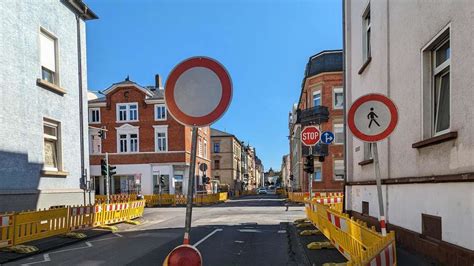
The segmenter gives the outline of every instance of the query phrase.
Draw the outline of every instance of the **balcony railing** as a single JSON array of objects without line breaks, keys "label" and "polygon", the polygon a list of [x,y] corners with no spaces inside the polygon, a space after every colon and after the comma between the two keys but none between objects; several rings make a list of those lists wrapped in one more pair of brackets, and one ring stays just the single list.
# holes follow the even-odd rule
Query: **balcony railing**
[{"label": "balcony railing", "polygon": [[316,106],[314,107],[302,110],[301,111],[299,119],[300,123],[304,125],[313,124],[320,124],[328,121],[329,119],[329,112],[328,107],[324,106]]}]

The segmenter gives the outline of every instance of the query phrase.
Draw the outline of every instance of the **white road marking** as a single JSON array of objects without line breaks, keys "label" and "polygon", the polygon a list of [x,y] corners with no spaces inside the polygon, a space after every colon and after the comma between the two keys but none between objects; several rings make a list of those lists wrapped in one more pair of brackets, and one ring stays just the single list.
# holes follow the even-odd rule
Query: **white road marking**
[{"label": "white road marking", "polygon": [[122,235],[117,233],[112,233],[117,237],[101,238],[103,239],[92,240],[88,242],[98,242],[108,240],[120,238],[124,237]]},{"label": "white road marking", "polygon": [[238,240],[233,241],[236,243],[244,243],[244,241]]},{"label": "white road marking", "polygon": [[261,233],[261,232],[260,230],[252,229],[240,229],[237,231],[244,233]]},{"label": "white road marking", "polygon": [[278,233],[286,233],[286,230],[279,230]]},{"label": "white road marking", "polygon": [[41,261],[33,262],[24,264],[20,264],[23,266],[32,265],[42,263],[49,262],[51,261],[49,256],[50,255],[46,253],[46,254],[43,255],[43,260]]},{"label": "white road marking", "polygon": [[224,230],[219,228],[217,229],[216,229],[203,238],[192,246],[196,247],[200,244],[206,240],[210,237],[217,232],[223,231]]},{"label": "white road marking", "polygon": [[50,254],[53,254],[58,253],[71,251],[83,249],[89,248],[93,247],[92,243],[91,243],[88,241],[85,242],[86,246],[79,247],[75,248],[65,249],[52,252],[48,253]]}]

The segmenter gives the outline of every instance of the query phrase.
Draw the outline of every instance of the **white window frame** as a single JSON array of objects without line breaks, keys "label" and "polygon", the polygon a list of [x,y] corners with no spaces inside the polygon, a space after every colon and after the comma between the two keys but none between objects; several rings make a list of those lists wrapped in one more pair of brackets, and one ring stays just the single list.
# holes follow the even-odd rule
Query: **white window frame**
[{"label": "white window frame", "polygon": [[341,87],[334,87],[333,90],[333,109],[343,109],[343,104],[342,105],[341,107],[337,107],[336,104],[336,95],[337,93],[341,93],[343,96],[343,102],[344,104],[344,95],[343,88]]},{"label": "white window frame", "polygon": [[[217,153],[221,153],[221,147],[220,142],[213,142],[213,153]],[[216,143],[218,147],[218,151],[216,152]]]},{"label": "white window frame", "polygon": [[341,178],[337,178],[336,171],[336,166],[337,162],[342,162],[342,170],[344,174],[344,166],[345,168],[344,160],[342,159],[334,159],[334,166],[333,177],[335,181],[342,181],[344,180],[344,176],[341,180]]},{"label": "white window frame", "polygon": [[[365,62],[371,58],[372,56],[371,49],[372,45],[371,38],[372,35],[371,26],[372,19],[370,6],[370,2],[369,2],[363,13],[362,18],[362,30],[363,42],[362,47],[363,51],[362,52],[363,58],[363,62]],[[368,16],[370,18],[369,21],[371,22],[367,23],[367,20]],[[370,32],[370,35],[367,33]]]},{"label": "white window frame", "polygon": [[[438,94],[438,99],[434,99],[432,96],[432,114],[433,120],[432,127],[432,132],[433,136],[437,136],[445,133],[450,132],[451,126],[451,105],[452,107],[451,100],[451,56],[445,61],[440,65],[436,67],[436,54],[438,49],[448,42],[450,42],[449,36],[436,45],[436,46],[432,51],[432,70],[433,68],[432,75],[432,94],[434,97],[435,93],[438,88],[435,88],[436,84],[436,80],[439,76],[441,80],[446,74],[449,74],[449,96],[448,94],[449,100],[449,125],[447,129],[442,130],[438,132],[436,131],[438,120],[434,118],[438,115],[439,109],[439,104],[440,98],[441,93]],[[438,103],[438,110],[434,110],[436,100]],[[440,86],[443,84],[441,83],[438,85]],[[439,89],[439,92],[442,90]],[[451,49],[451,42],[450,47]]]},{"label": "white window frame", "polygon": [[[55,140],[56,142],[56,167],[52,167],[46,166],[46,164],[43,165],[43,169],[49,171],[60,171],[63,169],[62,166],[62,143],[61,128],[61,124],[59,121],[51,120],[53,119],[44,118],[42,123],[43,127],[43,145],[44,145],[45,140],[49,139],[50,140]],[[44,126],[48,126],[56,129],[56,136],[49,135],[44,132]],[[44,151],[45,147],[43,147],[43,159],[45,162]]]},{"label": "white window frame", "polygon": [[[435,50],[441,47],[445,42],[450,41],[450,49],[452,48],[451,41],[451,24],[449,23],[434,36],[421,50],[422,80],[423,91],[422,100],[422,124],[423,122],[422,131],[422,138],[426,139],[444,134],[451,131],[453,117],[452,84],[452,76],[451,65],[452,51],[450,51],[450,57],[444,63],[437,67],[435,67],[435,62],[434,58],[436,55]],[[443,131],[436,132],[435,109],[434,93],[435,87],[435,79],[436,75],[443,72],[449,73],[449,127]]]},{"label": "white window frame", "polygon": [[[314,165],[314,170],[312,180],[315,182],[322,182],[324,181],[323,172],[323,164],[319,162],[315,162]],[[315,175],[317,167],[318,169],[319,167],[321,174],[321,178],[322,179],[318,180],[315,179],[316,175]]]},{"label": "white window frame", "polygon": [[202,145],[202,141],[201,138],[198,138],[198,155],[202,157],[203,155]]},{"label": "white window frame", "polygon": [[321,90],[315,90],[317,91],[313,91],[312,104],[313,107],[317,106],[315,104],[315,95],[319,95],[319,102],[320,102],[319,106],[322,106],[322,97]]},{"label": "white window frame", "polygon": [[[153,125],[154,131],[154,136],[155,148],[155,152],[160,153],[168,152],[169,150],[169,144],[168,146],[169,140],[168,129],[168,125],[155,125],[154,127]],[[157,134],[159,133],[164,133],[165,135],[165,150],[159,150],[158,147],[158,143]]]},{"label": "white window frame", "polygon": [[[101,154],[102,152],[102,140],[99,135],[99,130],[95,129],[90,129],[89,132],[90,130],[89,139],[90,137],[89,145],[90,143],[89,149],[89,153],[92,154]],[[100,140],[99,146],[99,150],[98,152],[94,152],[94,139],[97,138]],[[105,134],[105,131],[104,132]]]},{"label": "white window frame", "polygon": [[55,69],[53,70],[46,67],[45,68],[53,72],[53,80],[52,84],[54,84],[58,86],[60,86],[59,70],[59,39],[51,32],[40,26],[39,31],[39,40],[40,46],[39,44],[40,66],[41,80],[44,80],[42,72],[43,72],[43,66],[41,60],[41,35],[43,35],[48,38],[52,39],[54,42],[55,47],[54,48],[54,55]]},{"label": "white window frame", "polygon": [[[334,138],[334,144],[337,145],[343,145],[344,143],[344,138],[343,136],[342,142],[338,142],[337,140],[338,140],[336,132],[336,128],[340,128],[342,129],[342,133],[343,135],[345,134],[344,131],[344,126],[342,122],[339,122],[337,121],[333,123],[333,128],[334,136],[335,140]],[[336,125],[340,125],[341,126],[336,126]]]},{"label": "white window frame", "polygon": [[205,138],[203,141],[203,156],[204,158],[208,158],[207,144],[207,140]]},{"label": "white window frame", "polygon": [[[167,109],[165,104],[155,104],[154,107],[154,113],[155,121],[166,121],[167,119]],[[158,108],[164,108],[164,117],[162,118],[158,118]]]},{"label": "white window frame", "polygon": [[[117,144],[117,153],[139,153],[140,151],[140,140],[139,127],[126,124],[118,128],[116,128]],[[136,133],[137,137],[137,150],[135,151],[131,151],[131,135]],[[127,147],[126,151],[121,151],[120,146],[120,135],[126,135],[126,143]]]},{"label": "white window frame", "polygon": [[[139,121],[139,107],[137,102],[131,102],[129,103],[117,103],[116,106],[116,122],[118,123],[135,122]],[[130,106],[131,106],[134,105],[138,108],[136,108],[137,114],[137,119],[135,120],[130,120]],[[121,106],[125,106],[127,108],[125,109],[126,119],[124,120],[120,120],[120,108]]]},{"label": "white window frame", "polygon": [[[89,123],[92,124],[100,124],[101,122],[101,113],[100,108],[89,108]],[[98,112],[98,121],[93,121],[93,116],[94,118],[93,114],[95,110],[96,111]]]}]

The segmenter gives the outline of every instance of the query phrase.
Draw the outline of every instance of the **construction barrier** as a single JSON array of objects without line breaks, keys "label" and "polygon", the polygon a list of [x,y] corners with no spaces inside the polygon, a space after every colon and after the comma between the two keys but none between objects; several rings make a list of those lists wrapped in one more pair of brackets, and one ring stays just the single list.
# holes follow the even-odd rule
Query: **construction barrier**
[{"label": "construction barrier", "polygon": [[[168,206],[187,205],[187,197],[183,195],[179,194],[154,194],[152,195],[145,195],[144,197],[146,201],[146,207],[161,206]],[[229,198],[227,192],[220,192],[222,193],[210,194],[199,194],[193,197],[193,203],[199,206],[203,205],[212,204],[225,201]]]},{"label": "construction barrier", "polygon": [[14,227],[14,214],[2,214],[4,215],[0,215],[0,223],[0,248],[1,248],[13,245]]},{"label": "construction barrier", "polygon": [[[109,195],[109,203],[112,203],[125,202],[137,200],[137,194],[111,194],[113,195]],[[105,195],[95,195],[95,202],[98,203],[106,203],[107,199],[107,196]]]},{"label": "construction barrier", "polygon": [[303,203],[305,202],[305,198],[309,196],[309,193],[307,192],[289,192],[288,195],[288,199],[291,201],[296,202]]},{"label": "construction barrier", "polygon": [[76,230],[85,229],[117,223],[123,221],[128,221],[142,216],[144,211],[145,204],[145,200],[139,200],[121,203],[101,204],[86,206],[71,206],[63,208],[58,208],[46,210],[30,211],[7,214],[0,214],[0,248],[5,248],[53,236],[66,234]]},{"label": "construction barrier", "polygon": [[333,208],[331,205],[338,204],[339,199],[319,198],[315,198],[311,201],[307,200],[305,203],[307,216],[311,223],[321,231],[331,242],[348,260],[348,265],[396,265],[395,233],[391,232],[385,236],[375,231],[374,227],[368,228],[366,223],[354,220],[347,215]]}]

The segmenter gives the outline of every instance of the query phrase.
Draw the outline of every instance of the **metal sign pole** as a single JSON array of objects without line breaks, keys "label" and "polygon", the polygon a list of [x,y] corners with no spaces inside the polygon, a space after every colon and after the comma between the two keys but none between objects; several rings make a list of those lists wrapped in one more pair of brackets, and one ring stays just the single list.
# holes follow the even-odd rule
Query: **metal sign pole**
[{"label": "metal sign pole", "polygon": [[[314,170],[313,168],[313,172],[309,174],[309,198],[311,202],[312,199],[312,186],[313,180]],[[313,146],[310,146],[309,149],[309,154],[313,155]],[[314,162],[313,163],[314,165]]]},{"label": "metal sign pole", "polygon": [[372,142],[372,147],[375,171],[378,198],[379,210],[379,220],[381,228],[382,235],[386,237],[386,229],[385,218],[383,200],[381,182],[381,178],[379,160],[378,153],[377,142]]},{"label": "metal sign pole", "polygon": [[192,134],[191,157],[191,161],[190,165],[188,185],[187,202],[186,210],[185,227],[184,237],[183,244],[188,244],[189,246],[190,238],[189,236],[190,234],[192,215],[193,193],[194,184],[196,160],[196,156],[198,128],[195,126],[193,126],[192,130]]},{"label": "metal sign pole", "polygon": [[109,166],[108,157],[108,153],[106,152],[106,183],[106,203],[109,204],[110,187],[109,172]]}]

